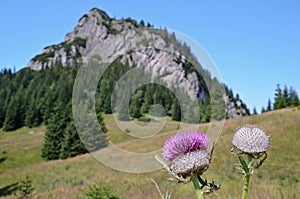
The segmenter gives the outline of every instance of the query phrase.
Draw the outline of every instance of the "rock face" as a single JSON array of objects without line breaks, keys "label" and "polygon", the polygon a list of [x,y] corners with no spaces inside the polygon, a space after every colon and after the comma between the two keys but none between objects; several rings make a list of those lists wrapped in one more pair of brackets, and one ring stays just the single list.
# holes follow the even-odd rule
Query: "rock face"
[{"label": "rock face", "polygon": [[[56,65],[60,65],[64,67],[69,67],[83,63],[89,56],[96,56],[104,62],[110,63],[118,58],[124,63],[128,63],[132,67],[143,67],[145,71],[149,72],[151,76],[159,78],[170,86],[177,86],[183,90],[191,99],[202,98],[204,95],[204,86],[199,84],[199,78],[195,72],[187,72],[184,68],[183,64],[187,61],[178,48],[178,43],[169,41],[173,40],[162,30],[146,27],[141,23],[139,24],[135,21],[131,19],[120,20],[112,19],[104,12],[95,8],[81,18],[74,30],[66,35],[62,43],[44,48],[42,52],[36,56],[28,63],[27,67],[37,71],[48,67],[52,67]],[[240,115],[232,112],[232,102],[227,102],[227,110],[230,112],[229,117],[237,117]]]},{"label": "rock face", "polygon": [[[123,63],[129,63],[130,66],[142,67],[154,77],[159,77],[170,86],[175,85],[184,90],[192,99],[196,99],[201,93],[202,89],[198,82],[197,76],[195,72],[186,74],[182,67],[182,64],[175,63],[174,59],[179,57],[184,63],[184,56],[181,56],[178,50],[176,50],[173,44],[169,45],[158,33],[152,32],[153,28],[144,28],[137,25],[135,21],[129,19],[125,20],[116,20],[112,19],[105,13],[98,9],[92,9],[88,14],[83,16],[79,21],[77,25],[72,32],[68,33],[61,44],[47,47],[38,55],[29,62],[28,67],[34,70],[38,70],[60,64],[64,67],[73,66],[79,64],[88,56],[94,55],[100,57],[101,61],[109,63],[120,57]],[[94,48],[97,48],[97,54],[93,54]]]},{"label": "rock face", "polygon": [[[203,90],[199,84],[197,73],[193,72],[186,75],[183,69],[183,64],[179,62],[179,64],[174,61],[174,55],[171,51],[160,50],[159,48],[151,47],[147,47],[145,48],[141,48],[121,56],[121,62],[124,63],[128,62],[130,66],[136,66],[137,68],[142,67],[144,71],[151,75],[152,78],[157,78],[161,80],[166,83],[169,88],[175,85],[186,92],[190,98],[194,99],[198,98]],[[184,63],[184,60],[181,61]]]},{"label": "rock face", "polygon": [[[157,34],[151,33],[146,29],[139,27],[135,21],[129,19],[125,20],[118,20],[112,19],[104,12],[95,8],[81,18],[74,30],[66,35],[63,42],[60,44],[47,47],[38,55],[31,60],[27,66],[28,67],[34,70],[40,70],[47,67],[51,67],[59,63],[65,67],[74,65],[74,63],[79,63],[97,47],[102,49],[101,54],[98,54],[103,62],[111,62],[119,56],[126,54],[127,51],[145,46],[151,46],[155,48],[174,51],[174,48],[166,48],[166,42]],[[133,60],[131,61],[135,62],[138,60]],[[100,53],[100,50],[96,51]]]},{"label": "rock face", "polygon": [[238,99],[239,100],[234,100],[229,97],[230,96],[225,96],[226,107],[226,111],[229,118],[238,118],[249,114],[246,109],[245,106],[242,101]]}]

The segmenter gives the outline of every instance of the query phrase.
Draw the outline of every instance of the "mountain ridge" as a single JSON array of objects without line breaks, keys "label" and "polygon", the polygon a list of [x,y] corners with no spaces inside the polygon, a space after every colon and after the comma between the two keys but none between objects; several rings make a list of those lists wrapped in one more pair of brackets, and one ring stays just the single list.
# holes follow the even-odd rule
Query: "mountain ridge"
[{"label": "mountain ridge", "polygon": [[[197,80],[197,74],[192,72],[188,75],[183,66],[186,61],[192,60],[193,64],[202,70],[200,75],[209,76],[209,72],[204,70],[198,62],[191,53],[189,48],[184,44],[180,45],[174,34],[171,34],[164,30],[152,28],[149,22],[146,28],[143,21],[139,23],[130,18],[118,20],[110,18],[105,12],[97,8],[92,8],[89,13],[82,16],[73,30],[65,35],[62,43],[44,48],[41,53],[31,59],[27,66],[29,68],[37,71],[59,65],[64,67],[77,66],[82,64],[86,58],[92,54],[94,49],[98,48],[96,56],[103,62],[111,62],[120,57],[122,63],[128,62],[130,67],[137,66],[144,66],[144,70],[150,72],[152,76],[160,78],[169,85],[177,85],[187,93],[191,99],[203,98],[204,94],[204,88]],[[245,104],[239,99],[234,102],[232,97],[224,96],[226,104],[226,108],[229,118],[239,117],[250,113]],[[209,84],[210,78],[204,77],[205,84]],[[182,50],[186,53],[183,56]],[[181,61],[176,63],[176,59]],[[188,54],[188,57],[184,56]]]}]

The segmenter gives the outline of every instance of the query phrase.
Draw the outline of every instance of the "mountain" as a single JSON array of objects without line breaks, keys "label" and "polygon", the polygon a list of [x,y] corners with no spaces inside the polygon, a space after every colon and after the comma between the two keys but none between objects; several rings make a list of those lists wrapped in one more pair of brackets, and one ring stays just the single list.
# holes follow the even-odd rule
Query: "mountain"
[{"label": "mountain", "polygon": [[[217,79],[211,76],[210,72],[204,69],[192,53],[187,44],[178,41],[175,34],[163,29],[154,28],[149,24],[145,25],[143,21],[139,23],[130,18],[120,20],[112,19],[104,12],[95,8],[81,18],[74,30],[67,34],[61,43],[44,48],[42,52],[31,59],[27,67],[15,73],[10,70],[0,70],[0,127],[2,131],[11,131],[26,126],[31,128],[43,125],[47,126],[41,155],[44,160],[62,159],[82,154],[88,151],[96,151],[107,146],[108,143],[105,124],[103,120],[103,114],[114,114],[124,125],[129,123],[125,121],[133,120],[143,122],[149,122],[165,116],[169,116],[172,120],[195,124],[221,120],[225,117],[232,118],[241,117],[250,113],[238,95],[234,96],[233,91]],[[119,127],[129,133],[134,133],[132,129]],[[101,78],[96,77],[101,73]]]},{"label": "mountain", "polygon": [[[88,57],[93,56],[94,50],[97,49],[97,54],[95,54],[101,61],[110,63],[117,59],[123,64],[127,63],[131,67],[143,67],[144,71],[150,72],[151,76],[158,78],[165,82],[169,86],[175,86],[183,90],[192,99],[202,99],[208,95],[207,87],[210,87],[213,81],[208,71],[204,70],[199,63],[191,53],[189,47],[185,44],[178,42],[174,34],[170,34],[166,30],[154,28],[148,23],[146,28],[143,20],[139,23],[130,18],[119,20],[111,18],[103,11],[94,7],[89,13],[81,17],[76,27],[69,33],[65,37],[62,43],[44,48],[40,54],[31,59],[27,66],[29,68],[36,71],[60,65],[64,67],[68,67],[81,65]],[[230,118],[240,117],[249,113],[245,104],[240,99],[236,99],[228,94],[228,90],[226,86],[227,96],[223,96],[226,103],[227,116]],[[190,69],[191,64],[199,70]]]},{"label": "mountain", "polygon": [[[40,54],[36,56],[29,62],[28,67],[34,70],[40,70],[44,68],[51,67],[60,64],[64,67],[72,66],[80,64],[95,48],[98,48],[97,52],[102,62],[111,62],[121,56],[121,63],[128,62],[131,67],[135,66],[139,67],[140,65],[145,66],[145,70],[150,71],[155,77],[159,77],[170,85],[177,85],[185,90],[193,100],[198,97],[203,91],[199,85],[195,73],[192,73],[186,76],[181,65],[174,61],[176,55],[181,55],[173,44],[169,45],[170,41],[166,41],[167,33],[163,31],[160,32],[165,34],[165,39],[158,33],[159,31],[149,27],[145,28],[132,19],[120,20],[111,19],[104,11],[95,8],[81,18],[74,30],[66,35],[63,42],[57,45],[46,47]],[[135,51],[130,51],[134,49],[138,49]]]}]

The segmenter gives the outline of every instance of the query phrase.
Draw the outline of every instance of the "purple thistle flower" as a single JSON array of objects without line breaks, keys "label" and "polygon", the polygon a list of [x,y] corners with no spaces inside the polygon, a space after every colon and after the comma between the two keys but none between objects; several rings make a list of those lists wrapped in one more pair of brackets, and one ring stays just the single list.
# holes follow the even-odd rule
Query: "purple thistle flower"
[{"label": "purple thistle flower", "polygon": [[163,151],[163,156],[165,160],[172,163],[171,169],[175,174],[184,178],[190,176],[194,173],[201,174],[208,168],[210,160],[210,156],[206,150],[208,149],[210,143],[208,137],[204,134],[196,132],[187,132],[189,133],[178,134],[169,138],[164,144]]},{"label": "purple thistle flower", "polygon": [[201,133],[195,132],[187,132],[189,133],[178,134],[169,138],[164,144],[163,151],[163,156],[166,161],[170,162],[178,156],[184,154],[200,150],[206,150],[209,146],[209,140],[206,135]]}]

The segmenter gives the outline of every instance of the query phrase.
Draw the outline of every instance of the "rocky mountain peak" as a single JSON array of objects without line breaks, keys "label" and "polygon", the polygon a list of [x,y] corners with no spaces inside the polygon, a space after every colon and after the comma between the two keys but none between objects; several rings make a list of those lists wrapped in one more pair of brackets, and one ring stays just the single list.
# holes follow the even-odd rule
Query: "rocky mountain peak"
[{"label": "rocky mountain peak", "polygon": [[[192,70],[186,67],[184,63],[188,60],[187,56],[194,58],[188,47],[181,44],[177,41],[174,35],[170,35],[166,30],[158,29],[147,26],[143,23],[138,23],[134,20],[130,18],[119,20],[111,18],[104,11],[94,8],[88,13],[80,18],[75,28],[69,33],[65,37],[62,43],[44,48],[40,54],[31,59],[27,66],[33,70],[41,70],[45,68],[50,68],[59,65],[66,67],[81,65],[88,56],[97,56],[103,62],[110,63],[119,58],[122,63],[128,63],[130,67],[143,67],[145,71],[149,72],[152,77],[159,78],[169,85],[176,86],[182,89],[191,99],[201,98],[205,95],[204,90],[204,86],[199,84],[199,74]],[[197,62],[198,66],[201,67],[197,61],[193,60],[193,63]]]},{"label": "rocky mountain peak", "polygon": [[86,48],[84,50],[84,54],[86,54],[94,48],[98,43],[97,41],[105,39],[108,35],[108,28],[105,24],[110,24],[111,19],[110,18],[105,12],[100,10],[96,8],[94,8],[87,14],[81,17],[77,25],[72,32],[69,33],[65,36],[64,41],[65,42],[71,41],[78,37],[86,40],[87,42]]},{"label": "rocky mountain peak", "polygon": [[[154,36],[146,31],[143,32],[144,35],[137,35],[137,30],[138,26],[137,22],[129,18],[124,20],[116,20],[111,18],[103,11],[96,8],[93,8],[89,13],[81,17],[73,31],[72,31],[66,35],[62,43],[44,48],[40,54],[36,56],[26,66],[34,70],[38,70],[60,64],[65,67],[81,64],[83,58],[87,56],[95,47],[101,45],[107,52],[103,51],[103,55],[100,55],[105,61],[108,56],[112,59],[114,59],[122,53],[132,48],[137,48],[142,39],[146,40]],[[119,53],[112,55],[106,55],[108,52],[115,53],[118,51]],[[160,39],[159,44],[163,43],[163,39]],[[159,48],[164,46],[158,45]],[[113,50],[112,47],[118,48]]]}]

